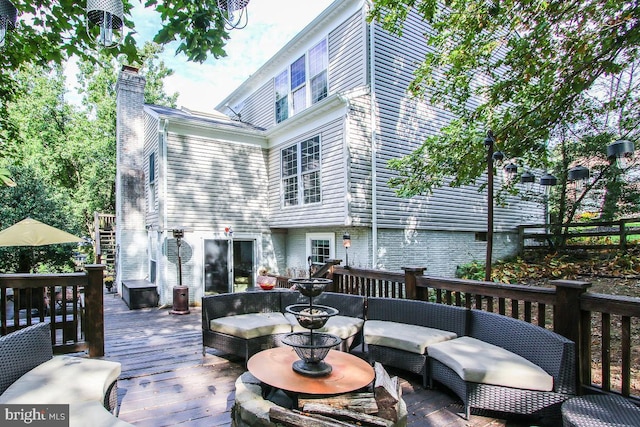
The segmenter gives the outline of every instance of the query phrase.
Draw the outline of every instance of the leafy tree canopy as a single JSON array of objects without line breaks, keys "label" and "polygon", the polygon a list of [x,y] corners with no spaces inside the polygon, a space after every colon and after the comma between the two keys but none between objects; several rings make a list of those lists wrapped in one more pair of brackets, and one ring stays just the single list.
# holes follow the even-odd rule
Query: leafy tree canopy
[{"label": "leafy tree canopy", "polygon": [[[375,0],[370,18],[378,21],[386,29],[401,35],[405,21],[414,12],[432,25],[433,31],[425,35],[427,44],[432,48],[418,67],[409,89],[413,94],[454,112],[457,117],[410,155],[390,162],[390,166],[398,171],[398,176],[390,182],[403,197],[428,193],[451,177],[450,185],[456,186],[474,182],[486,169],[485,150],[482,141],[488,129],[493,130],[497,140],[497,148],[530,167],[545,167],[547,162],[547,142],[563,129],[589,119],[593,112],[593,96],[597,83],[628,72],[637,61],[640,44],[640,7],[636,1],[570,0],[450,0],[443,2],[432,0]],[[629,114],[620,123],[621,127],[610,133],[608,142],[637,133],[639,116]],[[622,107],[619,102],[599,104],[601,116]]]}]

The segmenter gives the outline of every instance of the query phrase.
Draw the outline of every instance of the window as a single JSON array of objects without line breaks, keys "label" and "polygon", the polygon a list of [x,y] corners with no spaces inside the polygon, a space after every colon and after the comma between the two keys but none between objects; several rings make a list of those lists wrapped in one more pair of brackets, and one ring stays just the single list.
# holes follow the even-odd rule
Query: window
[{"label": "window", "polygon": [[284,71],[276,77],[275,81],[276,101],[276,122],[279,123],[284,120],[288,117],[288,72]]},{"label": "window", "polygon": [[291,116],[300,112],[311,105],[327,97],[328,91],[327,72],[328,62],[327,43],[326,38],[313,47],[304,55],[295,60],[290,66],[275,77],[275,108],[276,122],[279,123]]},{"label": "window", "polygon": [[156,201],[155,180],[155,153],[151,153],[149,156],[148,169],[149,182],[148,203],[148,211],[153,212],[155,208]]},{"label": "window", "polygon": [[316,263],[323,264],[334,258],[335,237],[333,233],[309,233],[306,235],[307,245],[307,258],[310,258],[312,263]]},{"label": "window", "polygon": [[321,199],[320,164],[320,138],[318,136],[286,148],[281,151],[281,172],[282,182],[283,206],[292,206],[303,204],[319,203]]}]

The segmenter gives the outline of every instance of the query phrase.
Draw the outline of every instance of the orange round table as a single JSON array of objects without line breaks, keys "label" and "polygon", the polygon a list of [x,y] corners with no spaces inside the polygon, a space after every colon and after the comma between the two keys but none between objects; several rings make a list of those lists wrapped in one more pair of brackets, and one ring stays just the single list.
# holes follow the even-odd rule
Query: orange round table
[{"label": "orange round table", "polygon": [[300,359],[293,348],[285,346],[261,351],[250,358],[247,363],[248,370],[252,375],[265,384],[288,392],[309,394],[326,395],[339,394],[351,392],[369,385],[375,378],[374,369],[365,361],[351,354],[331,349],[324,361],[332,366],[332,372],[326,376],[316,377],[302,375],[294,371],[292,367],[293,362]]}]

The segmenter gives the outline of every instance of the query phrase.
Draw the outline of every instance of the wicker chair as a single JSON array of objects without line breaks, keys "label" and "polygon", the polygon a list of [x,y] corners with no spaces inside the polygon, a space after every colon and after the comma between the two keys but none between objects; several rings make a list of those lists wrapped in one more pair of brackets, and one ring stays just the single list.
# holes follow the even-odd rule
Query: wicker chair
[{"label": "wicker chair", "polygon": [[280,293],[289,291],[247,291],[247,292],[212,295],[202,297],[202,309],[203,357],[207,347],[215,348],[227,354],[239,356],[246,361],[253,355],[260,351],[277,346],[281,341],[285,334],[270,334],[248,339],[210,330],[211,320],[228,316],[255,313],[281,312]]},{"label": "wicker chair", "polygon": [[476,310],[471,310],[471,321],[468,335],[479,340],[501,347],[526,359],[543,369],[553,377],[553,391],[537,391],[463,381],[451,368],[435,359],[430,359],[430,378],[442,383],[459,396],[465,406],[465,417],[469,419],[471,408],[485,409],[499,412],[529,415],[547,419],[560,421],[560,411],[562,403],[576,394],[575,354],[575,346],[573,342],[551,331],[519,320],[493,313]]},{"label": "wicker chair", "polygon": [[[420,326],[453,332],[460,336],[465,335],[468,311],[463,308],[413,300],[370,297],[367,301],[367,308],[366,315],[367,321],[374,320],[380,320]],[[369,360],[423,375],[423,387],[427,388],[429,372],[427,362],[427,354],[420,354],[385,346],[367,344]]]}]

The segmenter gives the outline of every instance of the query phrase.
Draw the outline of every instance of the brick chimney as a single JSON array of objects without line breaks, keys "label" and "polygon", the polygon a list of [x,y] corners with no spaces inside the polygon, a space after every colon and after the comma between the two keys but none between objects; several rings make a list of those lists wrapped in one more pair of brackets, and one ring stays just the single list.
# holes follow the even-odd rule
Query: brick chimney
[{"label": "brick chimney", "polygon": [[144,144],[144,89],[146,82],[145,78],[139,74],[137,68],[125,65],[121,68],[116,86],[116,142],[117,146],[116,191],[116,284],[120,292],[122,280],[131,280],[144,279],[147,274],[148,265],[147,252],[147,233],[145,227],[145,197]]}]

